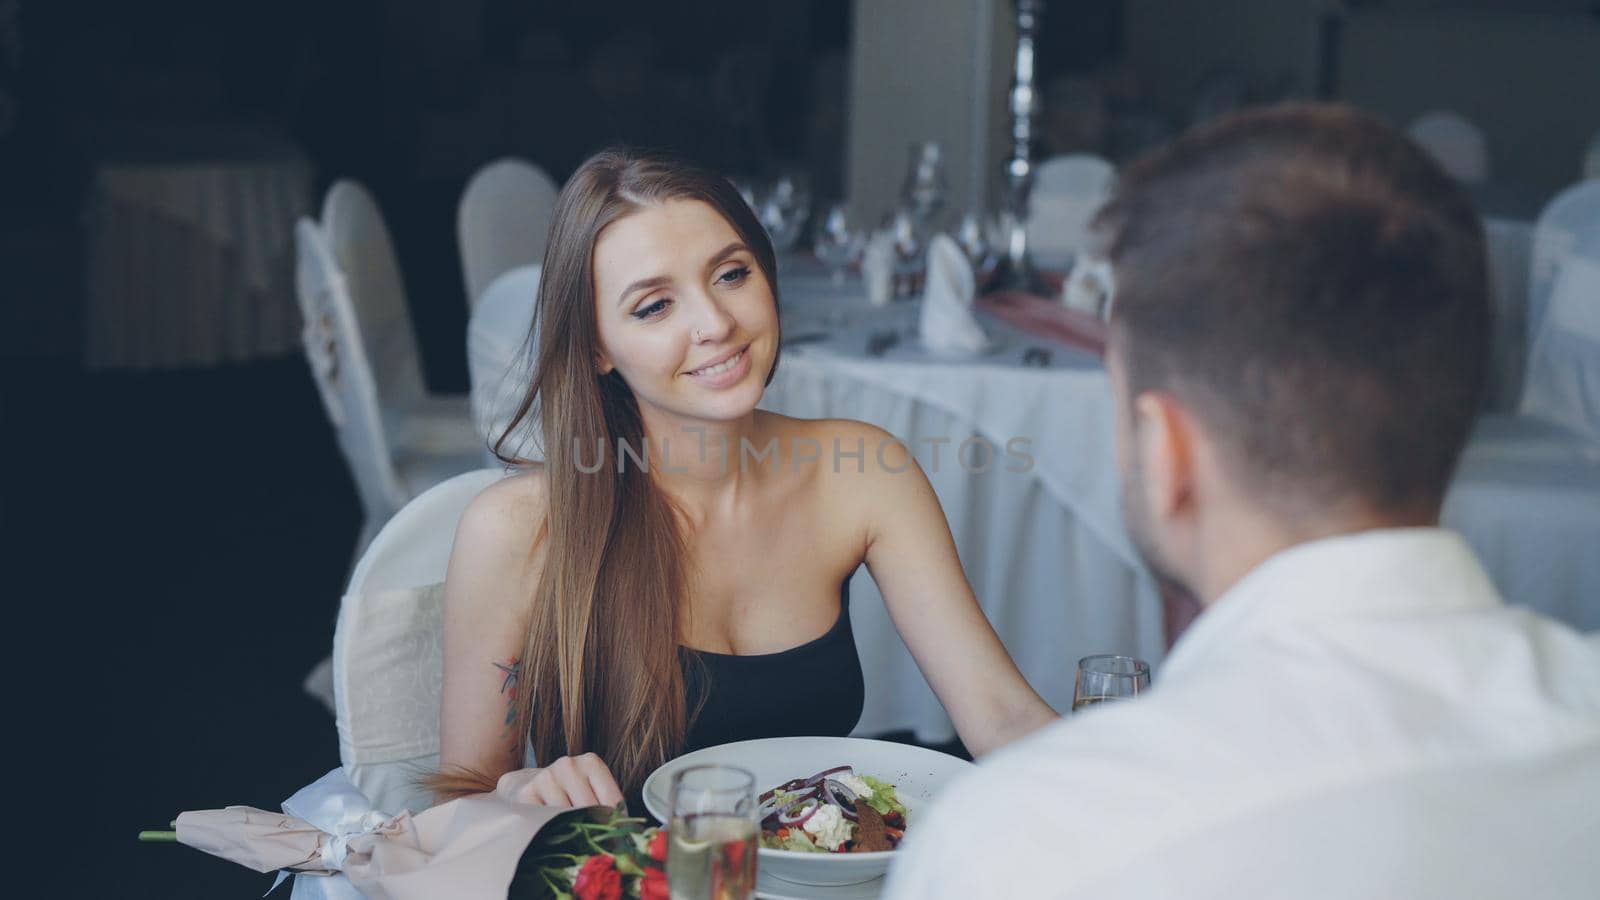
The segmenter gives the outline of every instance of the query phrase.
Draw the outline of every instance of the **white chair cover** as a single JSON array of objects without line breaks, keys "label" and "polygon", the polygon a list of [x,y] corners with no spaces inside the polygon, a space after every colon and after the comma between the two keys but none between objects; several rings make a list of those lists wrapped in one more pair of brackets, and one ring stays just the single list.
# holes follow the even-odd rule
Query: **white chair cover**
[{"label": "white chair cover", "polygon": [[1026,228],[1028,244],[1033,258],[1043,267],[1065,269],[1074,255],[1089,245],[1089,223],[1111,194],[1115,178],[1115,167],[1109,162],[1094,155],[1076,154],[1050,158],[1038,166],[1030,196]]},{"label": "white chair cover", "polygon": [[304,323],[302,335],[307,359],[338,443],[357,488],[366,519],[355,552],[359,556],[376,531],[410,496],[394,465],[384,428],[372,374],[344,280],[319,228],[309,218],[301,217],[296,224],[296,292]]},{"label": "white chair cover", "polygon": [[1412,122],[1408,129],[1409,136],[1430,153],[1451,176],[1464,183],[1481,184],[1489,179],[1489,161],[1486,139],[1481,129],[1465,117],[1452,111],[1435,110],[1424,113]]},{"label": "white chair cover", "polygon": [[478,470],[456,476],[424,492],[396,514],[380,532],[357,564],[341,603],[333,649],[333,680],[340,759],[347,776],[380,810],[393,814],[403,808],[418,811],[431,805],[431,798],[415,782],[438,767],[439,711],[443,656],[442,633],[443,583],[457,523],[470,500],[505,474],[500,470]]},{"label": "white chair cover", "polygon": [[364,524],[354,552],[358,558],[379,528],[410,499],[440,481],[479,465],[481,444],[467,421],[457,429],[467,438],[464,446],[421,417],[400,421],[407,426],[396,433],[391,418],[384,415],[357,316],[344,277],[321,230],[306,217],[296,224],[297,271],[296,286],[305,326],[303,334],[308,360],[339,444],[356,485],[364,513]]},{"label": "white chair cover", "polygon": [[1600,443],[1600,222],[1595,224],[1560,266],[1547,311],[1532,347],[1521,409],[1523,414],[1563,425]]},{"label": "white chair cover", "polygon": [[343,178],[331,186],[323,202],[322,225],[334,257],[344,276],[373,368],[382,407],[386,413],[414,408],[422,404],[426,391],[404,285],[390,233],[375,199],[361,184]]},{"label": "white chair cover", "polygon": [[323,231],[345,280],[366,349],[390,446],[399,456],[441,463],[435,477],[418,485],[418,491],[446,477],[477,466],[483,447],[473,427],[467,396],[430,394],[426,389],[403,282],[388,229],[377,204],[366,189],[354,181],[340,180],[330,188],[323,205]]},{"label": "white chair cover", "polygon": [[1532,260],[1530,266],[1526,328],[1531,358],[1531,344],[1538,336],[1549,300],[1562,260],[1572,253],[1582,235],[1600,229],[1600,181],[1591,180],[1569,186],[1549,201],[1539,215],[1532,240]]},{"label": "white chair cover", "polygon": [[474,307],[491,284],[501,274],[517,266],[541,264],[559,190],[554,180],[537,166],[518,158],[504,158],[485,165],[472,177],[459,200],[457,229],[468,307]]},{"label": "white chair cover", "polygon": [[[494,279],[471,314],[468,326],[467,349],[474,423],[489,448],[505,433],[532,380],[532,348],[538,344],[535,320],[541,265],[515,267]],[[506,443],[505,450],[526,459],[541,460],[545,459],[535,405],[515,436]],[[487,454],[491,466],[501,464],[491,451]]]}]

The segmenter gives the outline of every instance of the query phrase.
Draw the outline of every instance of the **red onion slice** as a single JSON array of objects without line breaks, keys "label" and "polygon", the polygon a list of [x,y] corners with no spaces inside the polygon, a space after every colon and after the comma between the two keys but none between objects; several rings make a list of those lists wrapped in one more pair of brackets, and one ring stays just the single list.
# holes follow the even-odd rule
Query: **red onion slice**
[{"label": "red onion slice", "polygon": [[782,825],[791,826],[801,826],[822,806],[821,802],[814,796],[805,799],[782,810],[778,814],[778,820]]},{"label": "red onion slice", "polygon": [[840,808],[841,812],[847,819],[854,821],[858,820],[858,815],[855,810],[856,794],[847,786],[831,778],[822,782],[823,794],[825,801]]},{"label": "red onion slice", "polygon": [[839,773],[853,771],[853,766],[846,765],[825,770],[814,775],[804,780],[804,784],[808,786],[817,784],[830,777]]},{"label": "red onion slice", "polygon": [[787,796],[781,804],[774,792],[764,795],[758,807],[757,818],[764,821],[778,812],[781,806],[787,806],[791,801]]},{"label": "red onion slice", "polygon": [[808,786],[808,782],[804,779],[797,778],[784,783],[762,794],[758,799],[763,802],[767,800],[779,792],[794,792],[799,790]]}]

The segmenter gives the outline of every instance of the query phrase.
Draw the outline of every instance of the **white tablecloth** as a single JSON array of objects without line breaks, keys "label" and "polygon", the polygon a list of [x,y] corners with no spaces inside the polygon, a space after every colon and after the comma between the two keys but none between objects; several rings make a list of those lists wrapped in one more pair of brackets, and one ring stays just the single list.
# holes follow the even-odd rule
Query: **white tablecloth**
[{"label": "white tablecloth", "polygon": [[90,202],[85,358],[87,367],[162,368],[215,365],[289,353],[298,348],[301,322],[293,294],[293,224],[313,207],[312,169],[304,156],[285,139],[262,129],[221,127],[95,136]]},{"label": "white tablecloth", "polygon": [[[909,442],[943,502],[967,575],[990,618],[1027,677],[1057,709],[1069,709],[1074,661],[1089,652],[1130,652],[1157,663],[1163,654],[1160,600],[1123,531],[1112,443],[1112,407],[1108,383],[1098,359],[985,320],[999,348],[978,360],[931,357],[915,343],[915,303],[869,310],[859,282],[836,288],[801,263],[781,275],[786,348],[763,407],[795,416],[853,418],[872,422]],[[1445,523],[1466,535],[1507,597],[1590,631],[1600,624],[1600,449],[1554,428],[1499,418],[1484,421],[1447,500]],[[863,571],[852,583],[852,617],[867,679],[867,706],[857,731],[864,734],[908,728],[930,741],[950,737],[952,728],[884,613],[880,595]],[[981,474],[953,462],[956,447],[976,433],[1002,449],[1011,438],[1031,437],[1032,472],[1008,472],[1003,461]],[[868,352],[874,334],[893,331],[902,339],[880,356]],[[1033,347],[1052,348],[1048,367],[1024,366],[1023,356]],[[947,438],[936,471],[928,439]]]},{"label": "white tablecloth", "polygon": [[1561,428],[1522,417],[1486,416],[1479,422],[1445,502],[1444,523],[1466,536],[1508,602],[1524,604],[1585,631],[1600,631],[1600,446]]}]

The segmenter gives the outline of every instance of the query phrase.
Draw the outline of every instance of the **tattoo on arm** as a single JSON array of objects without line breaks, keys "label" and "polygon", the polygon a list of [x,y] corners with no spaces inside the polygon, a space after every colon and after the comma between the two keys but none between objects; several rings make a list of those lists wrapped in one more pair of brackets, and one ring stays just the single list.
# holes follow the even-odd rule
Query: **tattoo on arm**
[{"label": "tattoo on arm", "polygon": [[515,723],[517,716],[517,701],[518,683],[522,667],[519,659],[513,658],[504,663],[496,662],[492,665],[503,674],[500,690],[500,694],[506,697],[506,710],[504,722],[504,727],[508,736]]}]

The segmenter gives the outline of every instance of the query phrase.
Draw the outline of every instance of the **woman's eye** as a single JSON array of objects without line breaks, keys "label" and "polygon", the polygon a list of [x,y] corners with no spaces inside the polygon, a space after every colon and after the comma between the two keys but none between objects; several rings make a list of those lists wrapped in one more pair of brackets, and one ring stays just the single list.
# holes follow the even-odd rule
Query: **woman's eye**
[{"label": "woman's eye", "polygon": [[737,284],[743,281],[749,276],[750,270],[748,266],[741,266],[724,272],[718,279],[719,283],[730,284]]},{"label": "woman's eye", "polygon": [[664,312],[671,301],[669,298],[663,298],[647,305],[641,307],[633,312],[634,318],[641,320],[652,318]]}]

